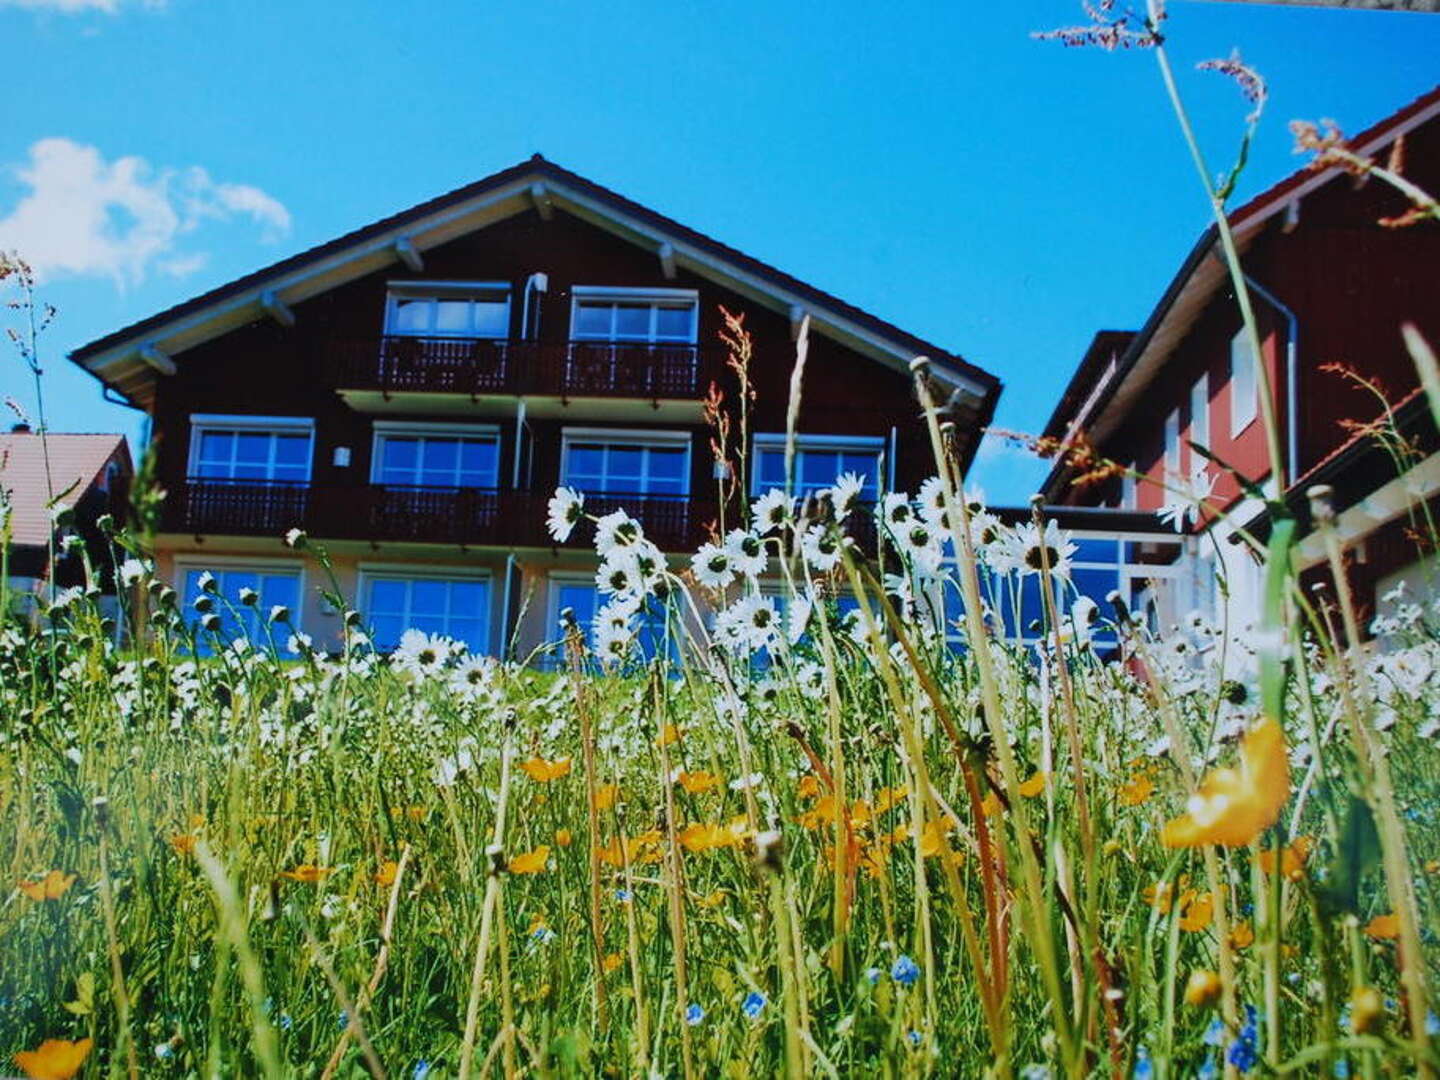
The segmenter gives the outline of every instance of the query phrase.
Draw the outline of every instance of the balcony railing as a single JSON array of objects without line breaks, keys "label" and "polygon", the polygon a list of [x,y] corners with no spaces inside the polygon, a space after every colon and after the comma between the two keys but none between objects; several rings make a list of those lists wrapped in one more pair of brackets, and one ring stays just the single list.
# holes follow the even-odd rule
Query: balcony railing
[{"label": "balcony railing", "polygon": [[[440,488],[363,485],[310,485],[190,479],[173,492],[166,506],[166,530],[179,533],[278,536],[295,526],[318,538],[481,546],[554,547],[544,524],[549,493],[462,488]],[[706,539],[709,524],[718,517],[715,500],[617,495],[587,497],[586,511],[597,516],[621,507],[641,522],[649,538],[666,551],[691,551]],[[590,532],[582,527],[570,541],[569,547],[589,542]]]},{"label": "balcony railing", "polygon": [[466,395],[545,395],[562,397],[626,397],[657,400],[698,398],[710,374],[705,366],[713,351],[694,345],[576,341],[555,343],[446,337],[385,336],[366,340],[334,343],[329,354],[335,386],[343,390],[377,391],[383,394],[414,392]]}]

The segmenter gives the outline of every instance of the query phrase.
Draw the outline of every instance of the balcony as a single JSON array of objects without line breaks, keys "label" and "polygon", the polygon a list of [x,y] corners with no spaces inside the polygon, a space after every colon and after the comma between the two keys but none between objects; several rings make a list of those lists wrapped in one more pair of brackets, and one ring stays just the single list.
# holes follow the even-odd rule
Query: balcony
[{"label": "balcony", "polygon": [[[294,526],[319,539],[468,546],[555,547],[544,526],[549,492],[354,485],[313,485],[190,479],[171,493],[165,509],[165,530],[172,533],[278,537]],[[708,537],[708,526],[718,515],[715,500],[616,495],[587,497],[586,511],[598,515],[622,507],[641,522],[649,538],[668,552],[693,550]],[[578,547],[590,540],[588,530],[580,530],[566,547]]]},{"label": "balcony", "polygon": [[331,382],[350,405],[364,412],[461,411],[472,414],[487,407],[511,409],[517,399],[525,399],[532,415],[564,415],[582,410],[589,416],[623,418],[664,413],[664,419],[696,420],[700,415],[700,397],[721,361],[715,350],[694,345],[570,341],[558,343],[451,337],[384,336],[332,344],[328,358]]}]

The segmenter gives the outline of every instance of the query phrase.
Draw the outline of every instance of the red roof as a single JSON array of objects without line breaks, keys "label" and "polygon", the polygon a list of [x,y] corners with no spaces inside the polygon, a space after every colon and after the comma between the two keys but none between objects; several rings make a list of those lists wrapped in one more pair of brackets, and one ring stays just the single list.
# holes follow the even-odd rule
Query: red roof
[{"label": "red roof", "polygon": [[[52,532],[50,510],[46,508],[53,494],[69,493],[58,500],[59,505],[72,506],[100,479],[107,463],[119,452],[124,466],[128,471],[130,460],[124,436],[117,434],[82,434],[48,433],[44,438],[32,432],[0,433],[0,483],[11,504],[11,543],[18,546],[44,546]],[[49,483],[46,482],[46,460],[48,454]]]}]

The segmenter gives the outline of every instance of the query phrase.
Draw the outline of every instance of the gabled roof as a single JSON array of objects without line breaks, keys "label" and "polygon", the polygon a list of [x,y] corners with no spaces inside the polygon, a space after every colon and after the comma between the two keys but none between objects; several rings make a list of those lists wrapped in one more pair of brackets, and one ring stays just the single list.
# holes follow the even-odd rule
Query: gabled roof
[{"label": "gabled roof", "polygon": [[780,311],[809,312],[815,331],[837,339],[877,359],[902,367],[917,354],[929,355],[939,373],[971,393],[977,414],[989,416],[1000,388],[999,379],[950,352],[781,271],[538,156],[237,279],[74,350],[69,357],[136,404],[148,404],[157,372],[167,367],[172,356],[262,315],[267,305],[296,303],[397,261],[409,250],[423,251],[528,209],[564,210],[654,251],[664,248],[675,263]]},{"label": "gabled roof", "polygon": [[[40,435],[27,431],[0,434],[0,486],[8,495],[11,505],[11,543],[17,546],[45,546],[52,532],[51,513],[47,507],[52,491],[58,496],[69,491],[57,504],[72,508],[101,477],[102,471],[118,450],[127,471],[131,465],[125,436],[117,434],[86,434],[46,433],[43,447]],[[46,483],[46,457],[48,452],[50,483]]]},{"label": "gabled roof", "polygon": [[[1228,270],[1221,259],[1210,257],[1218,241],[1218,230],[1213,223],[1204,230],[1141,329],[1136,333],[1106,381],[1105,404],[1083,421],[1092,441],[1101,442],[1126,416],[1217,291],[1228,282]],[[1315,169],[1307,166],[1296,171],[1228,214],[1231,229],[1242,254],[1262,228],[1309,193],[1341,175],[1337,167]],[[1372,155],[1400,136],[1440,116],[1440,90],[1440,85],[1347,141],[1361,155]],[[1091,363],[1089,352],[1065,390],[1043,433],[1055,439],[1069,438],[1078,403],[1087,400],[1104,370]],[[1067,469],[1061,458],[1040,488],[1049,499],[1057,498]]]}]

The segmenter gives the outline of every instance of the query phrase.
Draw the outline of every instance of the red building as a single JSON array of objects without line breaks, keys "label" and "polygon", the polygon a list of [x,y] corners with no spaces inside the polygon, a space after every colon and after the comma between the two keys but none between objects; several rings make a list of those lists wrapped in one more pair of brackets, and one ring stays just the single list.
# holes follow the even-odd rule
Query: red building
[{"label": "red building", "polygon": [[[1398,228],[1381,222],[1404,214],[1410,204],[1392,186],[1336,167],[1302,168],[1230,214],[1264,347],[1258,361],[1267,375],[1280,432],[1286,500],[1308,525],[1305,491],[1320,482],[1334,486],[1352,582],[1366,608],[1429,553],[1412,533],[1411,514],[1440,491],[1440,444],[1400,329],[1413,322],[1431,343],[1440,346],[1440,226],[1433,221]],[[1169,615],[1216,604],[1216,546],[1196,535],[1213,527],[1238,613],[1255,611],[1255,564],[1226,540],[1237,524],[1264,531],[1264,505],[1244,492],[1234,476],[1192,449],[1198,443],[1263,491],[1275,494],[1259,398],[1262,384],[1212,225],[1199,239],[1140,331],[1098,333],[1044,431],[1062,447],[1090,443],[1101,457],[1129,467],[1140,477],[1076,483],[1087,469],[1062,454],[1042,488],[1049,502],[1154,511],[1176,500],[1166,487],[1214,484],[1210,505],[1225,512],[1227,520],[1188,521],[1190,562],[1181,576],[1190,583],[1169,596]],[[1437,88],[1349,141],[1354,151],[1385,164],[1400,140],[1405,178],[1431,192],[1440,191],[1440,93]],[[1398,465],[1364,424],[1380,419],[1386,409],[1372,391],[1334,369],[1337,364],[1382,388],[1413,451]],[[1324,557],[1313,535],[1300,546],[1301,567],[1314,572]]]},{"label": "red building", "polygon": [[967,464],[999,395],[999,380],[943,349],[537,156],[525,162],[242,278],[78,349],[70,357],[153,418],[161,484],[169,491],[158,554],[161,569],[191,594],[203,570],[216,574],[223,592],[256,589],[259,612],[283,603],[318,643],[335,641],[338,618],[317,596],[314,568],[279,539],[296,526],[328,547],[341,583],[386,647],[405,626],[446,633],[495,654],[515,643],[520,656],[550,636],[558,609],[594,610],[593,564],[582,535],[565,547],[551,543],[544,526],[546,500],[561,483],[585,491],[587,511],[626,506],[666,551],[693,551],[721,515],[704,402],[713,384],[733,408],[739,391],[719,337],[723,308],[741,315],[754,340],[752,444],[743,448],[753,488],[776,477],[797,334],[808,317],[810,346],[799,422],[801,491],[827,486],[845,469],[864,472],[870,499],[892,486],[912,487],[933,468],[906,364],[925,353],[955,404],[960,450]]}]

